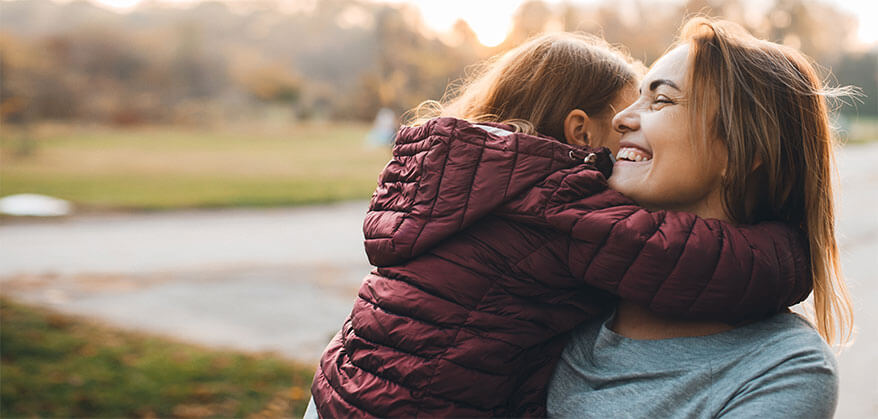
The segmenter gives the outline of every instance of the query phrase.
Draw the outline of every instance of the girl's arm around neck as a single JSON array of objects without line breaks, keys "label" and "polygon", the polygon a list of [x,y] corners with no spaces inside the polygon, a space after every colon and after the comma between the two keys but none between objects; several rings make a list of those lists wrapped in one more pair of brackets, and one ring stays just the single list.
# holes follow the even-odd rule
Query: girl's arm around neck
[{"label": "girl's arm around neck", "polygon": [[803,300],[811,292],[811,282],[807,244],[801,231],[781,223],[768,222],[755,225],[737,225],[717,220],[701,218],[686,212],[660,211],[652,212],[637,206],[617,192],[607,188],[603,175],[594,170],[575,168],[555,172],[543,182],[543,188],[534,188],[529,195],[518,197],[506,205],[530,217],[538,216],[549,226],[568,234],[570,241],[566,256],[568,268],[572,276],[583,279],[584,283],[607,291],[657,314],[687,319],[717,321],[734,324],[761,318],[780,311]]}]

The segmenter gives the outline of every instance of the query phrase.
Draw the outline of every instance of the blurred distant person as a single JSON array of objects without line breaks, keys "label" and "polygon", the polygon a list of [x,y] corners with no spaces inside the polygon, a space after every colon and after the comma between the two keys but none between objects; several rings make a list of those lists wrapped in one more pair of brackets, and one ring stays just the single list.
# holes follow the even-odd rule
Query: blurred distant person
[{"label": "blurred distant person", "polygon": [[618,143],[622,130],[613,130],[613,114],[633,103],[640,74],[630,58],[595,37],[568,34],[539,36],[491,62],[448,103],[431,105],[439,119],[422,118],[398,132],[393,159],[383,171],[364,224],[367,254],[377,269],[365,278],[350,316],[325,351],[312,386],[312,399],[305,417],[402,417],[545,416],[548,384],[573,329],[584,322],[604,319],[621,299],[663,314],[695,319],[710,328],[717,321],[735,325],[769,317],[806,298],[811,288],[807,249],[799,224],[768,222],[753,225],[733,224],[721,213],[704,213],[709,220],[684,211],[647,211],[606,185],[614,162],[606,145],[618,153],[619,164],[646,168],[663,159],[675,160],[684,189],[675,191],[673,184],[657,184],[655,192],[683,200],[650,208],[691,209],[699,194],[717,187],[715,173],[700,179],[701,158],[684,149],[685,160],[650,152],[645,146]]},{"label": "blurred distant person", "polygon": [[368,144],[374,146],[387,146],[392,145],[397,131],[399,127],[395,114],[390,108],[381,108],[375,118],[371,129],[367,135],[366,139]]}]

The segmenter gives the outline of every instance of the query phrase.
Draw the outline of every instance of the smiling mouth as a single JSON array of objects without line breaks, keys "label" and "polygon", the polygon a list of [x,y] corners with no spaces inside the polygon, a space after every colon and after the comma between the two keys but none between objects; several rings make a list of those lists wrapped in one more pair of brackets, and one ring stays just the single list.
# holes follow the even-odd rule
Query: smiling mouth
[{"label": "smiling mouth", "polygon": [[632,147],[622,147],[617,154],[616,159],[620,161],[642,162],[652,160],[652,155],[640,149]]}]

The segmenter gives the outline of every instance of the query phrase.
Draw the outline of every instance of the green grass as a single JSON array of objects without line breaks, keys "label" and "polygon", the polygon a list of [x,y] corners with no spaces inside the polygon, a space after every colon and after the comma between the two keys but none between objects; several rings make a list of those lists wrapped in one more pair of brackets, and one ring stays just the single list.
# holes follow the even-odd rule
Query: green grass
[{"label": "green grass", "polygon": [[0,417],[243,417],[247,416],[280,417],[301,417],[307,405],[313,368],[306,368],[283,359],[267,355],[257,356],[215,350],[135,333],[119,331],[81,319],[0,299],[0,408]]},{"label": "green grass", "polygon": [[34,144],[32,154],[21,156],[18,152],[24,131],[8,128],[0,130],[0,196],[21,193],[41,193],[67,199],[85,209],[159,209],[240,206],[273,206],[306,204],[368,198],[374,189],[378,173],[390,157],[389,148],[368,148],[362,141],[369,127],[361,124],[311,124],[274,131],[234,129],[199,130],[168,127],[141,128],[134,130],[61,126],[41,126],[27,134]]},{"label": "green grass", "polygon": [[[368,148],[363,141],[369,125],[346,123],[312,123],[284,128],[264,129],[227,128],[201,129],[174,127],[150,127],[124,130],[100,127],[41,124],[27,132],[8,124],[0,129],[0,196],[22,193],[48,194],[72,201],[82,210],[105,209],[142,210],[242,206],[279,206],[309,204],[368,198],[374,189],[378,173],[390,157],[388,148]],[[863,117],[850,118],[843,136],[848,144],[878,140],[878,119]],[[32,153],[22,156],[19,152],[22,138],[31,138]]]}]

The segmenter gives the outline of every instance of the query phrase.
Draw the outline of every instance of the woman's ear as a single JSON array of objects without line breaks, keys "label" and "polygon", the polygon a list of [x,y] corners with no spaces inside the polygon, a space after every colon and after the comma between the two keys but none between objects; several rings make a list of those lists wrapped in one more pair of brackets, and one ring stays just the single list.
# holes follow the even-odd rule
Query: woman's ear
[{"label": "woman's ear", "polygon": [[588,139],[587,130],[590,120],[587,114],[580,109],[574,109],[567,114],[564,121],[564,132],[566,143],[573,145],[584,146],[588,144]]}]

